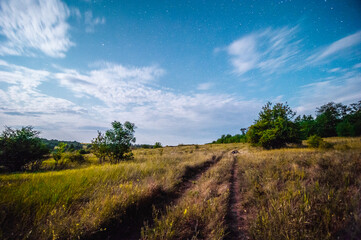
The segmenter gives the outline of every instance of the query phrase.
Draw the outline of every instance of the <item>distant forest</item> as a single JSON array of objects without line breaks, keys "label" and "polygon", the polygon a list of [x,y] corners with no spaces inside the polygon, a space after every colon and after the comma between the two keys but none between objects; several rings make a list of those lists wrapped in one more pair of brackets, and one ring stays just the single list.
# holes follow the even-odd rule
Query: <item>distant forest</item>
[{"label": "distant forest", "polygon": [[[292,123],[292,127],[297,136],[296,137],[300,140],[304,140],[312,136],[316,135],[320,137],[333,137],[337,136],[344,137],[361,136],[361,101],[348,105],[344,105],[341,103],[330,102],[316,109],[316,116],[308,115],[300,115],[294,118],[293,110],[289,109],[290,113],[288,115],[286,120]],[[254,121],[258,125],[252,125],[253,127],[261,128],[264,126],[273,125],[270,123],[278,120],[271,116],[278,112],[276,112],[270,108],[271,103],[267,104],[259,114],[259,119]],[[229,134],[227,135],[223,135],[218,139],[211,143],[228,143],[247,142],[247,136],[246,131],[250,129],[241,128],[242,134],[237,134],[233,136]],[[285,127],[290,129],[290,125]],[[291,121],[292,117],[295,120]]]},{"label": "distant forest", "polygon": [[67,144],[66,147],[65,151],[70,151],[79,150],[83,149],[83,145],[79,142],[75,141],[61,141],[54,139],[49,140],[47,139],[41,138],[41,140],[46,146],[51,151],[53,151],[55,147],[59,145],[61,142]]}]

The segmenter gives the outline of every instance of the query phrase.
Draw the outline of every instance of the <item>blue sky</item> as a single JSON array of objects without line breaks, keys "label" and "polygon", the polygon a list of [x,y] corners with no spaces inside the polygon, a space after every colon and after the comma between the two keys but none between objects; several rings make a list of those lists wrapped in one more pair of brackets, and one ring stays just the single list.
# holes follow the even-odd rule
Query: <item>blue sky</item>
[{"label": "blue sky", "polygon": [[0,128],[30,125],[41,131],[41,137],[88,142],[97,135],[96,131],[109,129],[112,121],[130,121],[136,124],[137,143],[153,143],[157,141],[170,145],[185,143],[204,143],[213,141],[221,135],[240,133],[239,129],[251,125],[265,102],[287,102],[299,114],[313,114],[316,107],[331,101],[347,104],[361,100],[361,2],[357,0],[351,1],[247,1],[111,1],[19,0],[1,0],[0,8]]}]

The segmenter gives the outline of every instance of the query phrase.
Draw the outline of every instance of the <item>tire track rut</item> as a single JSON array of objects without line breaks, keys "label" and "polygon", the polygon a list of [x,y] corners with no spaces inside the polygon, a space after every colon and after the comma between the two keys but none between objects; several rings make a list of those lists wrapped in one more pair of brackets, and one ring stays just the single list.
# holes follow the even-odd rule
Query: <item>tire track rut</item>
[{"label": "tire track rut", "polygon": [[236,156],[233,156],[233,163],[232,170],[231,174],[232,174],[230,182],[230,195],[227,214],[226,217],[226,222],[228,226],[229,230],[229,234],[224,239],[229,240],[249,239],[245,231],[245,227],[241,202],[240,181],[239,176],[238,161]]},{"label": "tire track rut", "polygon": [[161,189],[157,189],[152,195],[142,200],[135,205],[131,206],[126,210],[126,214],[122,217],[121,221],[117,220],[107,224],[106,223],[108,231],[104,232],[97,232],[90,236],[86,236],[86,239],[140,239],[141,235],[141,229],[146,221],[149,225],[153,225],[153,209],[155,209],[161,213],[165,212],[166,207],[171,205],[179,200],[188,189],[190,189],[194,182],[211,167],[217,163],[222,159],[224,152],[219,156],[214,156],[209,160],[205,162],[200,166],[192,167],[187,167],[181,181],[171,191],[165,191]]}]

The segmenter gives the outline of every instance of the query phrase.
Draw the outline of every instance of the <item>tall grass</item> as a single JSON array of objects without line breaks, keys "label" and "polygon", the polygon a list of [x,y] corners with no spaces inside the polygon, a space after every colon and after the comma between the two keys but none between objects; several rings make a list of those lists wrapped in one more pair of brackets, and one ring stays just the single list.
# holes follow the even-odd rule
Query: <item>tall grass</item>
[{"label": "tall grass", "polygon": [[248,212],[247,219],[249,233],[253,239],[359,239],[361,232],[361,159],[360,139],[353,141],[343,141],[331,139],[335,145],[336,149],[343,144],[349,145],[347,149],[335,150],[286,149],[269,151],[256,151],[244,154],[239,161],[242,194],[244,211]]},{"label": "tall grass", "polygon": [[147,226],[142,230],[142,239],[221,239],[225,236],[227,227],[225,223],[225,218],[227,210],[227,206],[229,195],[229,183],[231,175],[231,171],[233,160],[232,156],[228,155],[208,171],[201,176],[200,178],[182,198],[173,205],[168,207],[163,215],[157,211],[155,215],[153,227]]},{"label": "tall grass", "polygon": [[143,199],[151,196],[156,191],[160,189],[168,190],[174,187],[178,183],[188,167],[200,165],[211,158],[217,151],[206,151],[192,147],[188,147],[180,149],[173,148],[165,149],[161,152],[157,149],[135,151],[135,157],[134,161],[123,162],[116,165],[97,165],[84,168],[59,171],[54,171],[38,173],[23,173],[0,175],[0,239],[20,239],[24,238],[39,239],[75,238],[87,236],[98,231],[107,231],[102,226],[111,219],[120,219],[130,205],[135,205]]}]

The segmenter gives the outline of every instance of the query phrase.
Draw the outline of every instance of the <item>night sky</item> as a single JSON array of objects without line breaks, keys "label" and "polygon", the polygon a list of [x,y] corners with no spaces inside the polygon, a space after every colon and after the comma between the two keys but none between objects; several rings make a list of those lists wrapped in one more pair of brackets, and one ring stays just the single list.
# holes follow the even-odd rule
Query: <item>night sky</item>
[{"label": "night sky", "polygon": [[137,143],[151,143],[160,142],[164,145],[210,142],[227,133],[233,134],[240,133],[240,128],[251,125],[265,102],[286,102],[299,114],[314,114],[316,107],[331,101],[349,104],[361,100],[361,1],[207,1],[114,1],[0,0],[0,131],[6,126],[17,127],[29,125],[40,131],[42,137],[89,142],[97,135],[97,130],[104,131],[110,128],[112,121],[130,121],[136,124]]}]

